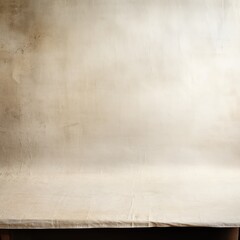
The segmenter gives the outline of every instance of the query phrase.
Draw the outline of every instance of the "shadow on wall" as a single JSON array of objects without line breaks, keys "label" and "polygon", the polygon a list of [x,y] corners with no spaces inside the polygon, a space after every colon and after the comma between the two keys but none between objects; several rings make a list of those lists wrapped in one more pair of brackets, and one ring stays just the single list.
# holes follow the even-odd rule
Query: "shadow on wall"
[{"label": "shadow on wall", "polygon": [[0,30],[1,34],[0,43],[0,163],[2,169],[14,166],[15,168],[20,168],[31,158],[31,154],[34,152],[33,143],[26,133],[27,128],[24,124],[23,114],[24,108],[24,104],[28,104],[27,94],[21,84],[31,72],[31,58],[29,58],[29,53],[35,50],[39,40],[38,25],[35,20],[33,1],[29,0],[7,0],[9,1],[0,0]]}]

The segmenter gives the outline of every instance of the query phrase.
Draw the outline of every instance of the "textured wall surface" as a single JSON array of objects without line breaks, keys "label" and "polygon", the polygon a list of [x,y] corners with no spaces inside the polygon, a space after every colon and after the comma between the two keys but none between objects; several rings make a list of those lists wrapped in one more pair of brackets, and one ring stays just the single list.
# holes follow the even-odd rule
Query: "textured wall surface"
[{"label": "textured wall surface", "polygon": [[179,164],[239,164],[240,122],[240,26],[239,1],[229,0],[202,1],[198,0],[169,1],[165,0],[153,1],[114,1],[38,0],[0,0],[0,6],[0,104],[0,152],[1,168],[10,168],[15,171],[39,168],[53,168],[59,170],[69,168],[75,170],[83,165],[91,169],[98,168],[98,164],[108,167],[131,167],[145,160],[150,164],[160,163]]}]

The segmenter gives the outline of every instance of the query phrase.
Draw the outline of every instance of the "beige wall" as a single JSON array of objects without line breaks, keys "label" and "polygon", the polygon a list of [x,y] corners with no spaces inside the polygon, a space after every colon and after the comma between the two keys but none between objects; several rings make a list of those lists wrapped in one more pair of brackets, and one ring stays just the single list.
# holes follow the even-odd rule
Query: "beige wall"
[{"label": "beige wall", "polygon": [[96,172],[100,169],[131,168],[140,164],[171,164],[175,166],[179,164],[239,166],[240,120],[240,2],[236,0],[177,0],[116,0],[82,1],[70,0],[0,0],[0,167],[5,171],[30,171],[52,169],[56,171],[77,171],[81,168]]}]

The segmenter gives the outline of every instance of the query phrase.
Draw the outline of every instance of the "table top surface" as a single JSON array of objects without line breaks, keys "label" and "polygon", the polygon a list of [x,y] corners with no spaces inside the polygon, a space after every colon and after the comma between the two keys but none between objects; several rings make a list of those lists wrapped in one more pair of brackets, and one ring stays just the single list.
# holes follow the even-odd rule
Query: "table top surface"
[{"label": "table top surface", "polygon": [[144,164],[132,169],[131,168],[119,170],[92,172],[87,172],[57,173],[46,171],[44,173],[2,174],[0,178],[0,228],[63,228],[116,227],[155,227],[178,226],[240,227],[240,209],[239,205],[240,195],[239,185],[240,187],[239,169],[233,168],[222,168],[198,166],[190,167],[149,166]]}]

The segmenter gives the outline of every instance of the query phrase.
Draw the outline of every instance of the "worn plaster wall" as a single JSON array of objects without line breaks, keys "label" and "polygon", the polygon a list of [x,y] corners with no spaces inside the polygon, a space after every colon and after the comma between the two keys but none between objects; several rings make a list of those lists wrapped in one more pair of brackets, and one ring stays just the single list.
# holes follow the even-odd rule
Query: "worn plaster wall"
[{"label": "worn plaster wall", "polygon": [[133,168],[137,165],[206,165],[239,166],[240,147],[240,2],[236,0],[120,0],[0,0],[0,170],[7,172],[30,172],[51,170],[61,172],[94,171],[110,171]]}]

